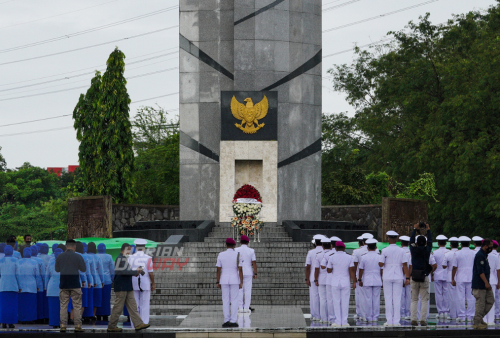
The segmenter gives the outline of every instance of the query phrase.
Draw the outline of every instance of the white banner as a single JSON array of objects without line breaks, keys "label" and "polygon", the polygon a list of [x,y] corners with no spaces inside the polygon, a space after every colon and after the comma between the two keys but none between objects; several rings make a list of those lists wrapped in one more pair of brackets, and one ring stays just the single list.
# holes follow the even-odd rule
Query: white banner
[{"label": "white banner", "polygon": [[247,198],[238,198],[236,201],[236,203],[240,203],[253,204],[261,204],[263,203],[256,200],[257,199]]}]

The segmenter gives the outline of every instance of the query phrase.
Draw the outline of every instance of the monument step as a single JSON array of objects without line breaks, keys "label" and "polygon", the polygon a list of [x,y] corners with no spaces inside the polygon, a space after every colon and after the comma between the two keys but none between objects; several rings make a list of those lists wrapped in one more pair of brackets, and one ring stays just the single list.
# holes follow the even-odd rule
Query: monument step
[{"label": "monument step", "polygon": [[[260,240],[261,244],[263,242],[292,242],[293,240],[292,238],[282,236],[284,237],[261,237]],[[208,242],[220,242],[225,243],[225,241],[227,237],[207,237],[203,240],[207,243]]]},{"label": "monument step", "polygon": [[[304,272],[303,267],[296,267],[292,266],[286,267],[282,265],[279,265],[275,267],[263,267],[259,268],[260,273],[281,274],[285,273],[290,274],[290,277],[295,276],[303,276]],[[215,270],[215,266],[209,267],[184,266],[181,271],[170,271],[167,273],[173,274],[177,274],[181,275],[185,273],[202,273],[213,274]]]},{"label": "monument step", "polygon": [[[295,256],[283,258],[278,255],[268,255],[264,256],[258,255],[257,260],[257,265],[267,263],[278,262],[277,258],[281,258],[281,261],[286,263],[293,262],[299,262],[303,264],[305,263],[302,257]],[[213,257],[197,256],[193,256],[189,257],[189,263],[208,263],[215,264],[215,259],[218,255],[213,255]],[[188,257],[187,255],[182,257]]]}]

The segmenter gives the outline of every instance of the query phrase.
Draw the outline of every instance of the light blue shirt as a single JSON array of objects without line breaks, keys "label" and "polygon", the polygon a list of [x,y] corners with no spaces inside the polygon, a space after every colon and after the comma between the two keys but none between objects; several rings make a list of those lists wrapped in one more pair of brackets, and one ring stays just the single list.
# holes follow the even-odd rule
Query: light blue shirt
[{"label": "light blue shirt", "polygon": [[[83,254],[79,253],[77,254],[81,255],[85,262],[86,266],[86,272],[84,273],[80,273],[81,281],[85,281],[87,283],[86,287],[88,288],[89,285],[93,286],[94,282],[94,281],[90,268],[90,260],[88,256],[88,255]],[[85,276],[85,280],[82,279],[82,274],[86,275]]]},{"label": "light blue shirt", "polygon": [[44,264],[44,268],[46,269],[48,265],[49,262],[53,256],[46,254],[40,254],[38,257],[42,260]]},{"label": "light blue shirt", "polygon": [[87,253],[84,253],[83,256],[85,260],[85,258],[88,260],[90,269],[87,269],[88,272],[89,270],[92,277],[92,281],[91,285],[94,286],[94,284],[97,284],[97,278],[98,278],[95,265],[95,262],[92,256]]},{"label": "light blue shirt", "polygon": [[18,263],[18,269],[17,274],[18,272],[19,289],[22,289],[22,293],[37,293],[37,285],[39,285],[39,280],[41,283],[41,278],[39,274],[39,268],[37,262],[28,258],[21,258]]},{"label": "light blue shirt", "polygon": [[4,257],[0,259],[0,292],[19,292],[20,287],[18,281],[18,259],[11,257]]},{"label": "light blue shirt", "polygon": [[114,262],[111,255],[107,254],[103,253],[105,254],[97,254],[101,259],[103,266],[103,272],[104,284],[107,285],[112,284],[112,283],[114,279]]},{"label": "light blue shirt", "polygon": [[54,258],[49,261],[47,268],[45,281],[46,281],[47,298],[48,297],[59,297],[59,293],[60,289],[59,290],[60,280],[60,273],[55,271],[55,258]]},{"label": "light blue shirt", "polygon": [[96,286],[96,288],[102,288],[102,284],[104,283],[103,266],[103,264],[99,256],[95,255],[97,254],[90,253],[89,256],[90,257],[94,260],[94,264],[96,272],[94,279]]},{"label": "light blue shirt", "polygon": [[5,253],[0,253],[0,259],[4,257],[5,257]]},{"label": "light blue shirt", "polygon": [[21,253],[17,251],[13,251],[13,257],[17,259],[21,259],[22,257],[21,258]]},{"label": "light blue shirt", "polygon": [[39,292],[42,292],[44,290],[45,270],[44,266],[43,261],[41,258],[35,257],[32,256],[31,259],[32,260],[36,262],[39,269],[38,273],[41,278],[38,280],[37,281],[37,287],[39,290]]}]

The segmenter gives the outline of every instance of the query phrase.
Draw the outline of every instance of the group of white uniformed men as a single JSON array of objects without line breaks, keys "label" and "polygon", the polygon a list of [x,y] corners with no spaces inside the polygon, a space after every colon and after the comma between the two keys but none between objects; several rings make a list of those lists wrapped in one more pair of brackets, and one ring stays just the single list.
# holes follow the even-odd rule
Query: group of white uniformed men
[{"label": "group of white uniformed men", "polygon": [[[400,236],[394,230],[386,233],[389,239],[389,246],[380,252],[377,248],[377,241],[372,234],[366,233],[357,238],[360,246],[350,255],[345,252],[345,244],[336,236],[329,238],[319,234],[314,236],[312,242],[315,248],[308,252],[305,265],[306,283],[309,287],[311,316],[311,321],[329,324],[333,327],[342,327],[349,326],[348,321],[350,290],[352,280],[352,287],[355,291],[356,311],[354,318],[362,322],[377,322],[380,314],[380,297],[382,285],[384,289],[386,326],[401,326],[400,320],[412,320],[412,326],[419,319],[421,325],[427,325],[428,311],[430,306],[429,293],[416,293],[412,300],[410,282],[411,269],[410,236]],[[475,311],[475,298],[471,292],[474,258],[481,246],[483,238],[476,236],[471,239],[465,236],[448,238],[440,234],[437,238],[439,248],[430,255],[429,263],[432,267],[432,280],[434,284],[437,311],[436,318],[440,320],[472,323]],[[500,257],[497,251],[498,241],[493,241],[493,250],[488,257],[491,273],[489,282],[495,293],[495,299],[500,299]],[[495,321],[500,319],[500,305],[493,307],[483,320],[489,325],[495,325]],[[417,307],[418,300],[418,313],[411,317],[411,306]],[[475,249],[470,249],[470,241],[474,242]],[[446,249],[446,242],[450,242],[451,250]],[[402,247],[396,245],[398,237]],[[421,306],[421,300],[428,304]],[[423,294],[425,299],[419,299]]]}]

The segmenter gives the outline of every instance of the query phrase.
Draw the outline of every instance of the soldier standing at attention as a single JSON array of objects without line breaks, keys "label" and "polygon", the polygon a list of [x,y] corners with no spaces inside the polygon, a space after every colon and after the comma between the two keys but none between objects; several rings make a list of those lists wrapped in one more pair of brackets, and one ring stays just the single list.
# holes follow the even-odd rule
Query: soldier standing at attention
[{"label": "soldier standing at attention", "polygon": [[315,258],[317,253],[322,252],[323,248],[321,244],[321,239],[325,236],[317,234],[313,237],[316,247],[308,252],[306,260],[305,268],[306,278],[306,283],[309,287],[310,300],[311,316],[311,321],[320,321],[320,312],[319,293],[318,288],[314,282],[315,266],[316,262]]},{"label": "soldier standing at attention", "polygon": [[[358,319],[362,321],[366,319],[364,312],[365,307],[364,304],[365,296],[361,294],[363,292],[362,288],[355,288],[355,294],[356,312],[353,318]],[[359,247],[358,249],[353,250],[352,257],[353,257],[354,269],[356,274],[356,278],[359,278],[359,268],[358,266],[360,257],[367,252],[365,245],[365,241],[362,236],[357,238]]]},{"label": "soldier standing at attention", "polygon": [[[456,255],[453,263],[452,278],[452,283],[457,289],[458,321],[467,321],[472,322],[475,311],[475,299],[472,293],[472,273],[476,252],[470,249],[470,237],[462,236],[458,238],[461,243],[461,250]],[[467,310],[466,307],[466,298],[467,300]]]},{"label": "soldier standing at attention", "polygon": [[252,285],[252,281],[257,278],[257,269],[256,258],[254,249],[248,248],[249,239],[246,235],[242,235],[240,239],[241,247],[235,249],[235,251],[240,253],[240,261],[242,262],[243,276],[243,288],[239,290],[239,306],[238,312],[245,313],[251,313],[250,303],[251,305]]},{"label": "soldier standing at attention", "polygon": [[[411,286],[406,284],[406,276],[403,276],[403,285],[401,303],[401,318],[404,320],[409,320],[411,312]],[[408,262],[411,262],[411,254],[409,249],[409,245],[410,237],[408,236],[400,236],[399,239],[400,239],[401,247],[405,252]],[[411,276],[411,269],[409,266],[410,274]]]},{"label": "soldier standing at attention", "polygon": [[363,310],[366,320],[369,322],[377,322],[380,314],[380,296],[382,284],[381,273],[382,275],[381,267],[379,266],[380,256],[376,251],[378,241],[375,239],[368,239],[366,243],[368,247],[368,252],[363,254],[360,258],[359,267],[359,276],[358,281],[359,287],[363,289],[363,296],[365,297],[364,306],[367,307]]},{"label": "soldier standing at attention", "polygon": [[434,281],[436,304],[437,309],[438,313],[437,318],[445,319],[447,313],[449,313],[448,297],[447,276],[447,271],[443,269],[444,256],[450,251],[446,249],[446,244],[448,239],[445,235],[440,235],[436,237],[438,243],[439,249],[433,252],[435,260],[436,260],[437,268],[434,274]]},{"label": "soldier standing at attention", "polygon": [[324,250],[316,255],[315,272],[314,277],[315,275],[314,284],[318,287],[320,303],[320,318],[322,323],[328,323],[329,314],[328,311],[327,286],[327,273],[326,269],[321,269],[321,263],[325,256],[330,254],[331,248],[331,243],[330,239],[325,237],[321,241]]},{"label": "soldier standing at attention", "polygon": [[222,292],[224,320],[225,321],[222,327],[238,327],[237,321],[239,288],[240,290],[243,286],[243,272],[240,260],[240,254],[234,250],[236,243],[233,238],[226,238],[226,244],[227,250],[220,253],[217,258],[217,274],[216,279],[217,286]]},{"label": "soldier standing at attention", "polygon": [[458,295],[455,287],[452,283],[452,278],[453,262],[458,251],[459,241],[457,237],[452,237],[449,239],[451,250],[446,253],[442,262],[442,266],[446,273],[448,288],[448,300],[449,312],[446,316],[446,319],[457,320],[457,311],[458,305],[457,301]]}]

